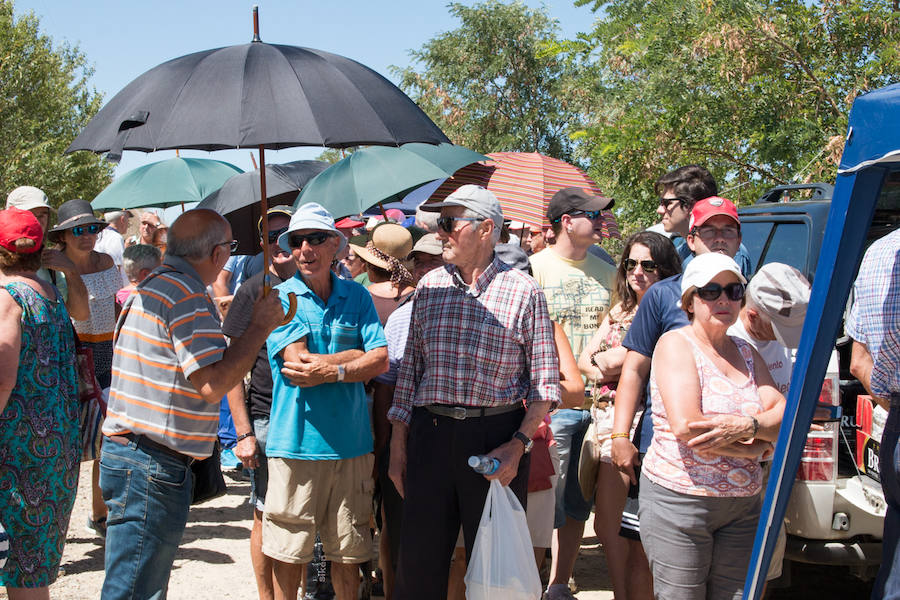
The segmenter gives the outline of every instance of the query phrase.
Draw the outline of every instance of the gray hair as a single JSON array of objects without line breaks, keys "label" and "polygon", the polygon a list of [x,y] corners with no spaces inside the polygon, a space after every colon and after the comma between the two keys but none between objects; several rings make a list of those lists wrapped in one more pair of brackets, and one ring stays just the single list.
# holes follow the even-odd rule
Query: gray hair
[{"label": "gray hair", "polygon": [[130,216],[130,212],[129,214],[128,211],[121,210],[123,211],[113,211],[104,213],[103,216],[104,221],[108,223],[112,223],[122,217],[126,215]]},{"label": "gray hair", "polygon": [[[477,218],[482,222],[491,220],[491,219],[468,208],[465,208],[461,216],[469,218]],[[497,245],[501,236],[502,228],[496,226],[496,223],[492,233],[492,245]],[[478,226],[480,223],[473,223],[473,227]]]},{"label": "gray hair", "polygon": [[161,264],[161,252],[157,247],[145,244],[135,244],[125,249],[123,253],[123,270],[130,281],[136,280],[141,270],[147,269],[152,270]]},{"label": "gray hair", "polygon": [[[217,245],[223,242],[229,223],[222,217],[218,219],[212,219],[204,226],[191,232],[193,235],[182,236],[180,231],[184,228],[187,235],[189,227],[177,227],[173,222],[173,227],[169,229],[167,237],[167,245],[166,254],[188,260],[200,260],[209,256]],[[190,213],[190,210],[178,218],[176,222]]]}]

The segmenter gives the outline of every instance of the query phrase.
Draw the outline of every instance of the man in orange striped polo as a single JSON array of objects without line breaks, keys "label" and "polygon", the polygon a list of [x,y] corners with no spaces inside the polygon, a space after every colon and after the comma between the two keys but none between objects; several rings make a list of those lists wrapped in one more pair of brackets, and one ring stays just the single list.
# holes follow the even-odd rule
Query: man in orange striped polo
[{"label": "man in orange striped polo", "polygon": [[165,597],[172,564],[185,527],[192,494],[191,462],[211,456],[216,438],[220,399],[248,373],[267,336],[284,317],[277,292],[260,298],[254,306],[251,323],[244,335],[227,345],[214,304],[206,292],[235,246],[229,224],[214,211],[199,209],[183,213],[171,226],[164,263],[139,285],[124,306],[116,328],[111,387],[101,461],[100,485],[109,511],[105,556],[105,577],[102,593],[104,600]]}]

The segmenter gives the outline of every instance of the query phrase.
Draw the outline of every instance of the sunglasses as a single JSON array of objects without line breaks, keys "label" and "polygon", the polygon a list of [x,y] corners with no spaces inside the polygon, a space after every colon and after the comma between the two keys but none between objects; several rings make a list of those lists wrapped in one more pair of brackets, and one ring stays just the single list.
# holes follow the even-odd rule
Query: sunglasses
[{"label": "sunglasses", "polygon": [[460,217],[442,216],[437,219],[438,227],[447,234],[454,232],[454,224],[456,221],[475,222],[480,222],[485,219],[480,218]]},{"label": "sunglasses", "polygon": [[[603,210],[586,211],[580,210],[569,212],[564,214],[575,217],[583,216],[590,220],[595,220],[601,218]],[[561,221],[561,215],[560,217],[552,220],[551,222],[555,223]]]},{"label": "sunglasses", "polygon": [[288,229],[288,227],[284,227],[273,231],[269,231],[267,234],[267,240],[270,245],[276,243],[281,234],[285,233]]},{"label": "sunglasses", "polygon": [[231,240],[229,241],[221,242],[215,245],[216,247],[225,245],[229,246],[230,252],[232,254],[237,250],[239,242],[236,240]]},{"label": "sunglasses", "polygon": [[292,248],[301,248],[304,242],[308,243],[311,246],[318,246],[324,243],[332,234],[322,231],[304,235],[298,234],[291,234],[289,237],[289,246]]},{"label": "sunglasses", "polygon": [[697,295],[702,299],[708,301],[714,301],[718,299],[724,291],[728,299],[732,301],[738,301],[744,298],[746,287],[743,283],[734,282],[723,286],[717,283],[710,283],[702,287],[696,289]]},{"label": "sunglasses", "polygon": [[658,264],[652,260],[644,260],[638,261],[629,258],[624,261],[624,267],[627,272],[632,272],[639,263],[644,273],[655,273],[658,268]]},{"label": "sunglasses", "polygon": [[71,228],[71,232],[74,237],[80,237],[86,233],[92,235],[96,235],[102,230],[102,226],[98,224],[92,224],[85,226],[78,226]]},{"label": "sunglasses", "polygon": [[683,206],[687,204],[687,199],[680,197],[668,198],[664,198],[660,197],[658,200],[659,205],[665,209],[669,207],[673,202],[677,202]]}]

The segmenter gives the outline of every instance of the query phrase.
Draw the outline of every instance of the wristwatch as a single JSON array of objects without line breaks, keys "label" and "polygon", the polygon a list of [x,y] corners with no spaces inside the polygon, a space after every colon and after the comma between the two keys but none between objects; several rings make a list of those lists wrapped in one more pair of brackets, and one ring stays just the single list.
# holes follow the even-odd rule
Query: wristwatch
[{"label": "wristwatch", "polygon": [[345,367],[342,365],[337,365],[337,373],[336,382],[343,382],[345,377]]},{"label": "wristwatch", "polygon": [[532,448],[533,444],[533,440],[525,434],[520,431],[516,431],[513,436],[513,438],[521,442],[524,446],[524,451],[526,454],[530,452]]}]

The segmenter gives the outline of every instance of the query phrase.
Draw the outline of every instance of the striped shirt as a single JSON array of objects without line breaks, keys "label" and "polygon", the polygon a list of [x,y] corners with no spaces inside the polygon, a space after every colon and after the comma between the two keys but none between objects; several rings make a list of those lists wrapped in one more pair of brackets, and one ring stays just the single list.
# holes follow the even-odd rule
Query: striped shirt
[{"label": "striped shirt", "polygon": [[871,376],[871,392],[879,397],[887,398],[900,392],[900,276],[900,230],[896,230],[871,245],[864,256],[854,287],[854,302],[845,325],[846,332],[856,341],[865,344],[874,361]]},{"label": "striped shirt", "polygon": [[127,302],[117,324],[108,410],[102,433],[109,435],[131,432],[142,435],[191,457],[204,458],[211,454],[216,439],[220,406],[205,401],[187,378],[196,370],[222,360],[226,344],[215,307],[199,276],[190,264],[178,257],[167,256],[163,264],[138,286]]},{"label": "striped shirt", "polygon": [[477,279],[473,289],[463,282],[455,266],[450,265],[430,271],[418,285],[412,311],[412,320],[392,406],[388,414],[389,420],[409,423],[413,407],[434,404],[486,407],[502,406],[521,402],[548,401],[554,408],[559,402],[559,363],[545,296],[533,279],[496,258]]}]

